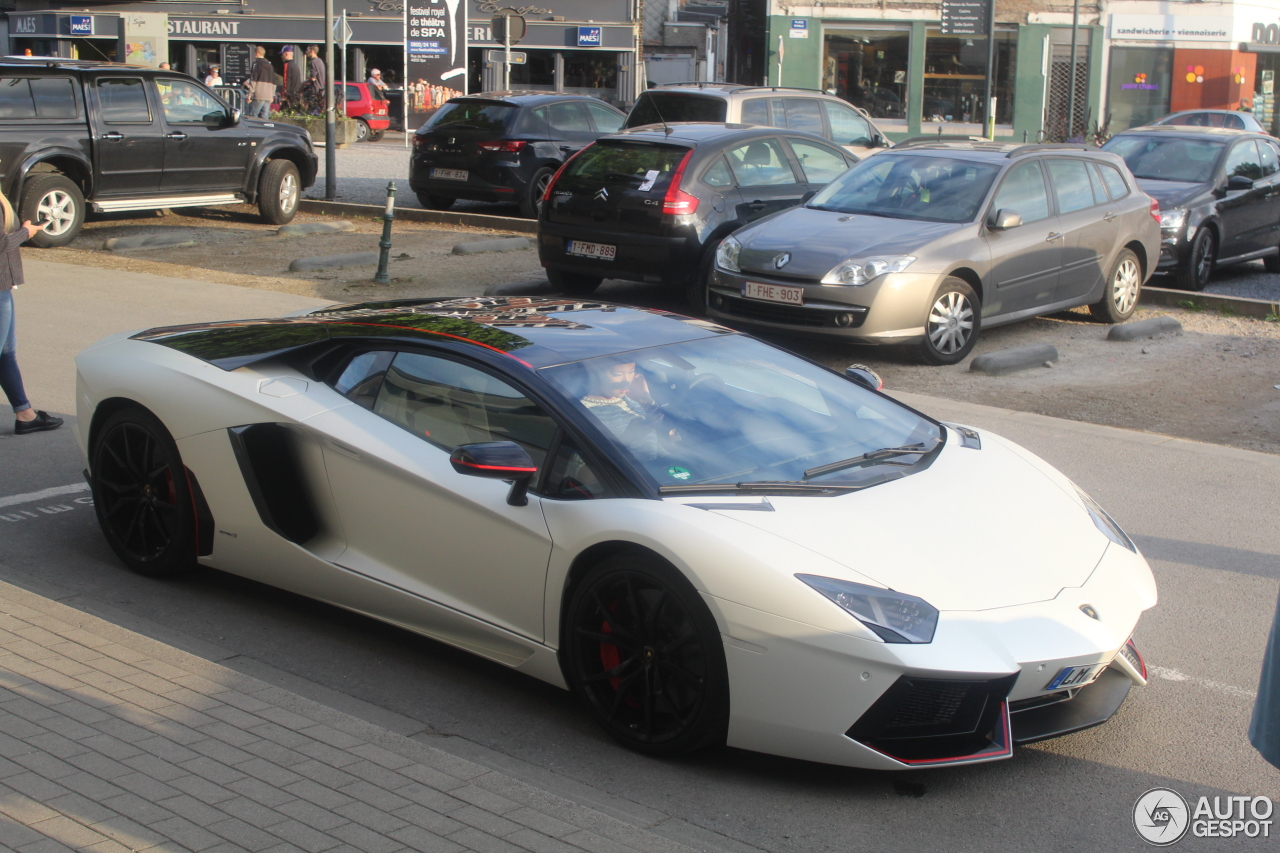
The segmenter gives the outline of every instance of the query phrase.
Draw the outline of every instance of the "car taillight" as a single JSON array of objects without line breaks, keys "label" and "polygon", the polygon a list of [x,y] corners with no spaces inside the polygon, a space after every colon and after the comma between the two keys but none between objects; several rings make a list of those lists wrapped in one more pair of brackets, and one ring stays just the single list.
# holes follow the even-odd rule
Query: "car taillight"
[{"label": "car taillight", "polygon": [[1161,220],[1159,202],[1152,198],[1150,206],[1150,215],[1155,219],[1158,224]]},{"label": "car taillight", "polygon": [[663,201],[663,213],[670,215],[687,215],[696,212],[699,202],[698,198],[681,190],[680,185],[686,167],[693,153],[692,148],[684,156],[675,171]]},{"label": "car taillight", "polygon": [[482,150],[487,151],[514,153],[521,151],[527,144],[525,140],[506,140],[504,141],[498,141],[482,142],[478,143],[478,147]]},{"label": "car taillight", "polygon": [[568,158],[557,170],[549,181],[541,199],[544,203],[550,200],[554,186],[569,165],[578,156],[591,147],[595,143],[590,143]]}]

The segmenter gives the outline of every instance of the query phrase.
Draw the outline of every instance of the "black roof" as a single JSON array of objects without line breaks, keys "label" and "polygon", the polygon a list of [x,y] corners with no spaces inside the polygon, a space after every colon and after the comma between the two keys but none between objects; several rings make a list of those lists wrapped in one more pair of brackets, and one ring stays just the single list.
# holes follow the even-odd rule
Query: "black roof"
[{"label": "black roof", "polygon": [[460,102],[482,100],[493,101],[520,106],[527,105],[538,105],[550,102],[568,101],[572,100],[595,101],[608,105],[606,101],[586,95],[552,92],[536,90],[505,90],[470,94],[451,98],[449,102]]},{"label": "black roof", "polygon": [[770,126],[716,122],[669,122],[664,125],[660,123],[629,128],[601,137],[599,141],[634,139],[649,142],[675,142],[695,147],[700,144],[783,134],[810,138],[831,145],[835,144],[829,139],[814,133]]},{"label": "black roof", "polygon": [[73,71],[106,70],[128,71],[135,72],[146,71],[158,73],[180,73],[154,67],[114,62],[70,59],[53,57],[2,56],[0,60],[0,67],[34,69],[54,68]]},{"label": "black roof", "polygon": [[156,328],[133,335],[133,339],[164,345],[227,370],[231,370],[324,342],[356,339],[453,342],[504,355],[531,369],[667,344],[736,333],[712,323],[662,311],[563,297],[448,297],[339,305],[296,316]]}]

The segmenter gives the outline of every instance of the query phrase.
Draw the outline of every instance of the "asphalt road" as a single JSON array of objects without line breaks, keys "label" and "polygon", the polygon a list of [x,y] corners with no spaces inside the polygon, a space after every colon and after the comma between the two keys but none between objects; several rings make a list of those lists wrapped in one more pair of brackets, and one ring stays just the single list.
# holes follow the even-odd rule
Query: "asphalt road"
[{"label": "asphalt road", "polygon": [[[117,564],[99,534],[84,491],[14,502],[5,498],[80,483],[81,460],[69,430],[16,438],[0,424],[0,578],[4,579],[507,772],[670,837],[711,850],[830,851],[1146,850],[1132,827],[1133,802],[1146,790],[1164,785],[1189,798],[1238,795],[1280,798],[1280,772],[1261,761],[1244,737],[1280,579],[1280,457],[946,401],[912,397],[907,401],[937,416],[992,429],[1024,444],[1063,470],[1109,509],[1141,546],[1157,575],[1161,601],[1140,624],[1135,638],[1153,670],[1152,684],[1135,690],[1115,718],[1099,728],[1017,750],[1011,761],[910,773],[879,773],[817,765],[725,749],[675,761],[657,761],[625,752],[597,731],[570,696],[554,688],[425,639],[212,570],[175,582],[156,582],[130,574]],[[277,314],[313,301],[255,290],[30,261],[27,286],[16,294],[21,362],[36,405],[66,414],[73,408],[72,356],[84,345],[110,332],[189,320]],[[1278,809],[1270,840],[1184,838],[1179,850],[1276,850]],[[932,513],[982,513],[982,507],[938,505],[907,521],[924,527]],[[981,548],[979,540],[951,546]]]}]

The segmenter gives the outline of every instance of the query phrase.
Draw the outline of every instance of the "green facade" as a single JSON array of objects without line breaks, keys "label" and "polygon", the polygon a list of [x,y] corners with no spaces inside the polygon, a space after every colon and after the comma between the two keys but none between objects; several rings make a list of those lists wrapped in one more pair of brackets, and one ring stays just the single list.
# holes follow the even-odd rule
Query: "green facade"
[{"label": "green facade", "polygon": [[[1046,40],[1051,38],[1054,27],[1035,24],[1018,26],[1016,45],[1017,57],[1012,135],[1006,128],[997,128],[997,139],[1034,142],[1041,127],[1045,103],[1044,55]],[[771,16],[766,46],[769,58],[768,84],[815,89],[820,87],[823,56],[822,18],[807,18],[808,38],[791,38],[789,34],[794,16]],[[895,141],[933,131],[936,125],[928,124],[922,129],[920,106],[924,100],[925,39],[927,27],[937,22],[839,18],[827,20],[829,24],[843,26],[882,23],[910,23],[911,39],[908,78],[908,130],[904,133],[888,132]],[[1089,93],[1088,97],[1090,126],[1097,122],[1102,96],[1103,28],[1081,26],[1079,38],[1083,45],[1091,40]],[[784,57],[779,64],[779,40],[780,36]]]}]

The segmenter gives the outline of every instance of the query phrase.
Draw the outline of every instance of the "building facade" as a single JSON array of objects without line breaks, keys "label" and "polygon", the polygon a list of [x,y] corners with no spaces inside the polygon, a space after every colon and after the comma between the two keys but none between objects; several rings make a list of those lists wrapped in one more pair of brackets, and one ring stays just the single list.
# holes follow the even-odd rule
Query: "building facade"
[{"label": "building facade", "polygon": [[[8,53],[157,64],[167,60],[175,69],[201,77],[211,64],[221,64],[224,80],[234,84],[246,71],[255,46],[264,45],[279,71],[279,51],[285,45],[324,44],[323,4],[313,0],[202,0],[198,2],[132,2],[95,4],[90,12],[62,0],[17,0],[17,9],[8,13]],[[637,71],[639,0],[540,0],[535,4],[516,6],[528,22],[527,34],[516,48],[526,61],[512,67],[512,87],[581,92],[618,104],[631,104],[643,83]],[[352,34],[346,55],[347,79],[362,80],[376,66],[393,85],[401,82],[406,35],[404,0],[334,0],[335,15],[345,10]],[[491,60],[490,52],[503,46],[492,38],[490,23],[494,13],[513,4],[491,0],[428,0],[451,6],[465,2],[467,13],[465,80],[469,91],[495,90],[502,80],[502,64]],[[334,74],[342,75],[341,57]]]}]

